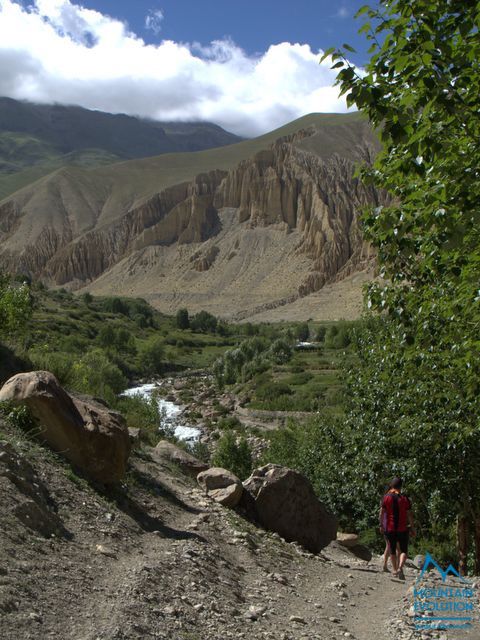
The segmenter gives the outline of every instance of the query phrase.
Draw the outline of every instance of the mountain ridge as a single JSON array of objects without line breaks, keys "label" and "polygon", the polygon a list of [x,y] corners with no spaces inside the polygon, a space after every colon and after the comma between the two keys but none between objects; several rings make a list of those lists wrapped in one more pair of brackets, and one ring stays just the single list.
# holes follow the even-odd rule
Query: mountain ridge
[{"label": "mountain ridge", "polygon": [[372,267],[373,254],[361,237],[357,214],[366,205],[380,203],[379,194],[361,184],[354,175],[356,163],[362,160],[371,162],[380,145],[369,125],[359,114],[335,115],[312,114],[259,138],[207,151],[167,155],[115,164],[92,171],[74,167],[59,170],[0,203],[0,260],[3,268],[20,269],[51,284],[105,294],[129,292],[144,296],[158,308],[172,313],[181,305],[194,309],[205,308],[232,319],[290,303],[340,279]]},{"label": "mountain ridge", "polygon": [[201,150],[239,142],[241,138],[224,130],[216,124],[205,122],[162,122],[120,114],[111,114],[75,106],[40,104],[0,97],[0,198],[10,193],[59,167],[71,164],[82,166],[98,166],[129,159],[155,156],[164,153]]}]

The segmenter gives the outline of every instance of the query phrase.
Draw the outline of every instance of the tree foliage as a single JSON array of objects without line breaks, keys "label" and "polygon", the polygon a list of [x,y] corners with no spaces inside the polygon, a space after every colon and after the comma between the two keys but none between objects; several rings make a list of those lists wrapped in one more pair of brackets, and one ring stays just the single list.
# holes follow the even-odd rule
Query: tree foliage
[{"label": "tree foliage", "polygon": [[249,444],[245,438],[240,438],[237,442],[237,438],[232,430],[228,430],[222,436],[218,442],[217,448],[212,458],[212,465],[230,470],[242,480],[246,479],[250,474],[252,470],[252,458]]},{"label": "tree foliage", "polygon": [[182,330],[189,329],[190,325],[190,320],[188,311],[186,308],[182,308],[177,311],[176,316],[176,323],[178,328]]},{"label": "tree foliage", "polygon": [[0,336],[5,337],[11,334],[21,331],[25,326],[32,313],[32,303],[28,284],[15,282],[8,277],[0,275]]},{"label": "tree foliage", "polygon": [[[349,45],[331,52],[341,92],[347,95],[347,102],[363,111],[379,132],[384,146],[373,167],[362,168],[362,179],[389,193],[390,205],[368,211],[363,218],[365,236],[377,250],[381,276],[387,284],[372,284],[368,293],[368,307],[383,314],[374,328],[368,327],[356,343],[361,365],[350,388],[352,401],[350,417],[364,438],[364,450],[359,454],[371,478],[379,478],[386,463],[413,478],[423,487],[425,507],[432,514],[480,522],[480,471],[475,461],[479,455],[480,330],[480,175],[480,4],[461,0],[381,0],[377,8],[363,7],[358,14],[368,18],[360,30],[371,42],[369,62],[363,72],[348,62]],[[477,540],[477,570],[480,566],[480,540]]]}]

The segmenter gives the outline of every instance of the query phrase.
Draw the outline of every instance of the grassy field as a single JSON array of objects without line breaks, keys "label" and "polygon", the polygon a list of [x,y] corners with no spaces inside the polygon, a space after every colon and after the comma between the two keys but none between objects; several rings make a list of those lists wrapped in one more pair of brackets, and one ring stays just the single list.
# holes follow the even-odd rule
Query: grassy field
[{"label": "grassy field", "polygon": [[[177,371],[189,368],[208,368],[221,353],[235,344],[236,336],[224,336],[178,329],[174,318],[166,316],[155,310],[141,299],[90,297],[77,297],[63,290],[35,292],[35,308],[26,339],[27,354],[35,359],[37,354],[58,354],[72,359],[89,349],[97,347],[106,348],[120,364],[125,374],[132,379],[148,373],[142,369],[141,358],[143,349],[154,341],[159,341],[163,350],[160,372]],[[107,327],[112,330],[113,340],[106,332]]]}]

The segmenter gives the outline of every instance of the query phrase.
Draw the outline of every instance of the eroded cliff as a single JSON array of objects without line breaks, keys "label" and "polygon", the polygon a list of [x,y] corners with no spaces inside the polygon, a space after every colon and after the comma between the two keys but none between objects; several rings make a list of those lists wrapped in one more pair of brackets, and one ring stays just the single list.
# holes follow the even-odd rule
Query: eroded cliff
[{"label": "eroded cliff", "polygon": [[[311,293],[372,264],[373,253],[363,239],[359,224],[359,213],[369,204],[379,204],[381,196],[355,178],[355,164],[360,158],[371,160],[377,150],[373,134],[359,136],[347,154],[316,152],[321,138],[318,128],[310,127],[283,138],[228,170],[222,168],[198,174],[191,180],[165,188],[146,198],[118,198],[114,187],[94,176],[90,181],[71,172],[60,172],[38,191],[24,191],[0,204],[0,260],[3,269],[25,272],[50,284],[120,293],[130,277],[131,293],[145,295],[161,306],[162,299],[178,297],[173,283],[193,281],[197,292],[222,287],[232,305],[237,287],[251,287],[257,307],[280,304]],[[283,274],[288,263],[293,266],[287,287]],[[50,207],[48,214],[35,217],[34,212]],[[276,286],[274,274],[280,265],[278,276],[284,280]],[[248,248],[240,241],[248,235]],[[137,281],[141,265],[142,285]],[[189,303],[182,297],[180,304]]]}]

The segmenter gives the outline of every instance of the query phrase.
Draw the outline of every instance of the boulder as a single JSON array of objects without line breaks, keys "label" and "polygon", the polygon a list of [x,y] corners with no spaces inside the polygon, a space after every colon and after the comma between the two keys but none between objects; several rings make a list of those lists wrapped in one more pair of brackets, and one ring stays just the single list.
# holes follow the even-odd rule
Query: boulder
[{"label": "boulder", "polygon": [[123,416],[96,402],[70,396],[60,385],[54,375],[45,371],[36,371],[15,375],[0,389],[0,400],[26,405],[39,426],[39,436],[53,449],[62,455],[93,479],[106,484],[118,482],[124,476],[131,447],[128,431]]},{"label": "boulder", "polygon": [[425,563],[425,556],[419,554],[415,556],[413,560],[413,565],[418,569],[422,570]]},{"label": "boulder", "polygon": [[217,467],[213,467],[198,474],[197,479],[198,483],[209,497],[213,498],[217,502],[227,507],[234,508],[239,502],[243,493],[243,485],[237,476],[231,472],[225,469]]},{"label": "boulder", "polygon": [[276,464],[268,464],[252,472],[251,476],[243,483],[244,488],[252,498],[255,518],[260,525],[269,530],[277,533],[289,542],[296,541],[308,550],[314,553],[318,552],[336,538],[337,528],[337,520],[317,498],[309,481],[301,474],[291,469]]},{"label": "boulder", "polygon": [[162,439],[157,445],[153,451],[153,455],[161,460],[174,463],[179,466],[184,473],[194,478],[201,472],[208,469],[208,465],[194,457],[183,449],[170,442]]},{"label": "boulder", "polygon": [[359,544],[359,539],[357,534],[349,533],[342,533],[338,532],[336,540],[343,546],[349,548],[353,547]]}]

